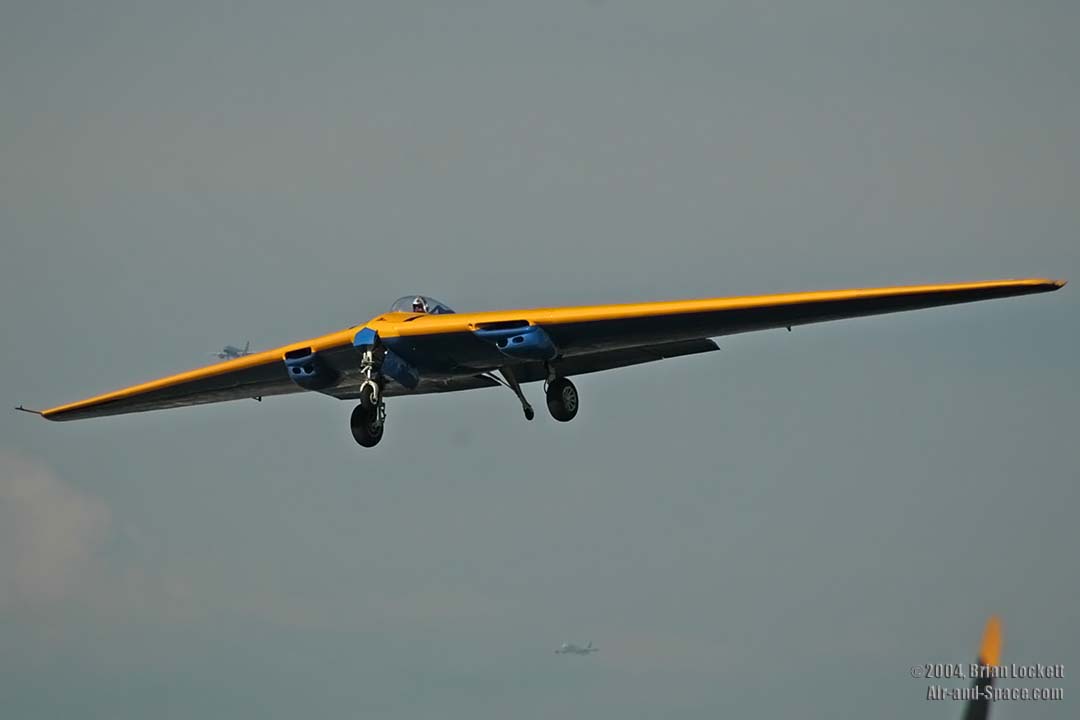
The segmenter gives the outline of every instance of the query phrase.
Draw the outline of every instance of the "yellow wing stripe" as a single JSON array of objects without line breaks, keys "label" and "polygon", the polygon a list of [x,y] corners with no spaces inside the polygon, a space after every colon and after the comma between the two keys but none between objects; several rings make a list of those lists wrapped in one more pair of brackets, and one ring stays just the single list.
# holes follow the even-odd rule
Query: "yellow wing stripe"
[{"label": "yellow wing stripe", "polygon": [[1043,288],[1050,290],[1062,287],[1066,281],[1043,279],[1022,279],[953,284],[925,285],[807,292],[754,296],[574,307],[513,310],[425,316],[406,322],[389,322],[377,325],[380,336],[398,337],[471,331],[479,323],[507,321],[527,318],[534,324],[547,325],[644,317],[799,305],[807,303],[896,297],[933,293],[945,294],[969,290]]}]

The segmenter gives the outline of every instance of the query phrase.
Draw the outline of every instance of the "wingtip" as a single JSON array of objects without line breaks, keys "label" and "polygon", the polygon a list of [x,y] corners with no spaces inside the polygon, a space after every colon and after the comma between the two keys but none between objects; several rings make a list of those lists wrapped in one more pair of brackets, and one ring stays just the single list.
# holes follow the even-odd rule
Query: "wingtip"
[{"label": "wingtip", "polygon": [[1025,284],[1038,286],[1050,291],[1054,291],[1066,285],[1068,281],[1063,279],[1055,279],[1043,277],[1033,277],[1018,281]]},{"label": "wingtip", "polygon": [[1046,277],[1030,276],[1032,277],[1018,278],[1001,281],[1006,283],[1038,287],[1043,290],[1054,291],[1066,285],[1068,281],[1063,279],[1054,279]]}]

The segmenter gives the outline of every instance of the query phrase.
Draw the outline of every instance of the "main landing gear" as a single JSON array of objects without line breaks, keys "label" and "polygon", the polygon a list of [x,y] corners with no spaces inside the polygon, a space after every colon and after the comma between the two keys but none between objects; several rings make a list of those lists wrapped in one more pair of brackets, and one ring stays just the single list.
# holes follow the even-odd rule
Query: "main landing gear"
[{"label": "main landing gear", "polygon": [[575,386],[570,380],[564,377],[558,377],[553,380],[545,383],[546,402],[551,416],[556,420],[562,422],[568,422],[576,416],[579,406],[579,397]]},{"label": "main landing gear", "polygon": [[[547,377],[544,384],[547,406],[552,417],[556,420],[562,422],[568,422],[576,416],[579,406],[579,397],[575,386],[569,379],[557,376],[549,366]],[[516,378],[513,371],[510,367],[504,367],[499,370],[500,377],[488,372],[485,376],[514,392],[521,404],[526,419],[532,421],[535,416],[535,411],[526,399]]]},{"label": "main landing gear", "polygon": [[[359,394],[360,403],[353,409],[350,420],[350,428],[355,441],[363,447],[374,447],[380,442],[384,434],[386,411],[382,395],[383,379],[379,370],[381,358],[378,353],[368,350],[363,353],[360,365],[361,373],[364,377]],[[575,417],[579,408],[579,397],[576,387],[568,378],[558,376],[549,367],[547,377],[544,383],[546,402],[549,412],[556,421],[567,422]],[[499,370],[499,374],[485,373],[486,377],[510,389],[519,400],[526,419],[532,421],[536,413],[524,395],[512,368],[506,367]]]}]

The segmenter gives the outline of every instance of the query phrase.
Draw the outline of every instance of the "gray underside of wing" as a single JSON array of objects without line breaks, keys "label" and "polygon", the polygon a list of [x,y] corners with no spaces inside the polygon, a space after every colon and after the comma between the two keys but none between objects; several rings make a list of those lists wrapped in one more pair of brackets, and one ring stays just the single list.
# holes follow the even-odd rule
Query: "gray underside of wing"
[{"label": "gray underside of wing", "polygon": [[[122,414],[224,401],[302,392],[303,390],[290,380],[283,363],[270,363],[141,394],[69,412],[50,419],[67,420]],[[552,362],[559,375],[571,376],[656,361],[662,359],[718,350],[713,340],[698,339],[580,355]],[[497,381],[480,374],[449,377],[422,378],[416,389],[409,390],[394,382],[388,382],[384,392],[387,397],[418,394],[438,393],[497,386]],[[362,378],[349,349],[328,351],[324,356],[329,364],[341,373],[341,385],[320,392],[341,399],[357,399]],[[542,363],[512,364],[516,378],[523,383],[545,380],[545,369]]]},{"label": "gray underside of wing", "polygon": [[[715,351],[719,349],[714,341],[706,338],[586,354],[553,361],[552,366],[560,376],[572,376],[652,362],[670,358]],[[412,391],[393,383],[389,384],[384,392],[386,396],[396,396],[447,392],[499,386],[494,379],[481,375],[471,375],[446,378],[421,379],[420,384]],[[514,375],[520,383],[536,382],[546,379],[546,371],[542,362],[512,364]],[[354,391],[333,394],[342,399],[351,399],[357,397]]]}]

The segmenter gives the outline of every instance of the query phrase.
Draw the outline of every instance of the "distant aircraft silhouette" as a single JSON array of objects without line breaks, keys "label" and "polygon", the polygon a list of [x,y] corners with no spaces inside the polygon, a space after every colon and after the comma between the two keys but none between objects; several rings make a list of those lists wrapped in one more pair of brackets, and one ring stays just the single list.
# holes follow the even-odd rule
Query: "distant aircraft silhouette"
[{"label": "distant aircraft silhouette", "polygon": [[241,349],[231,345],[226,345],[221,351],[211,354],[214,356],[222,360],[230,360],[245,356],[249,354],[250,341],[247,341],[243,349]]},{"label": "distant aircraft silhouette", "polygon": [[599,651],[599,649],[592,646],[591,640],[584,648],[571,643],[563,643],[559,648],[555,650],[555,654],[566,654],[587,655]]}]

